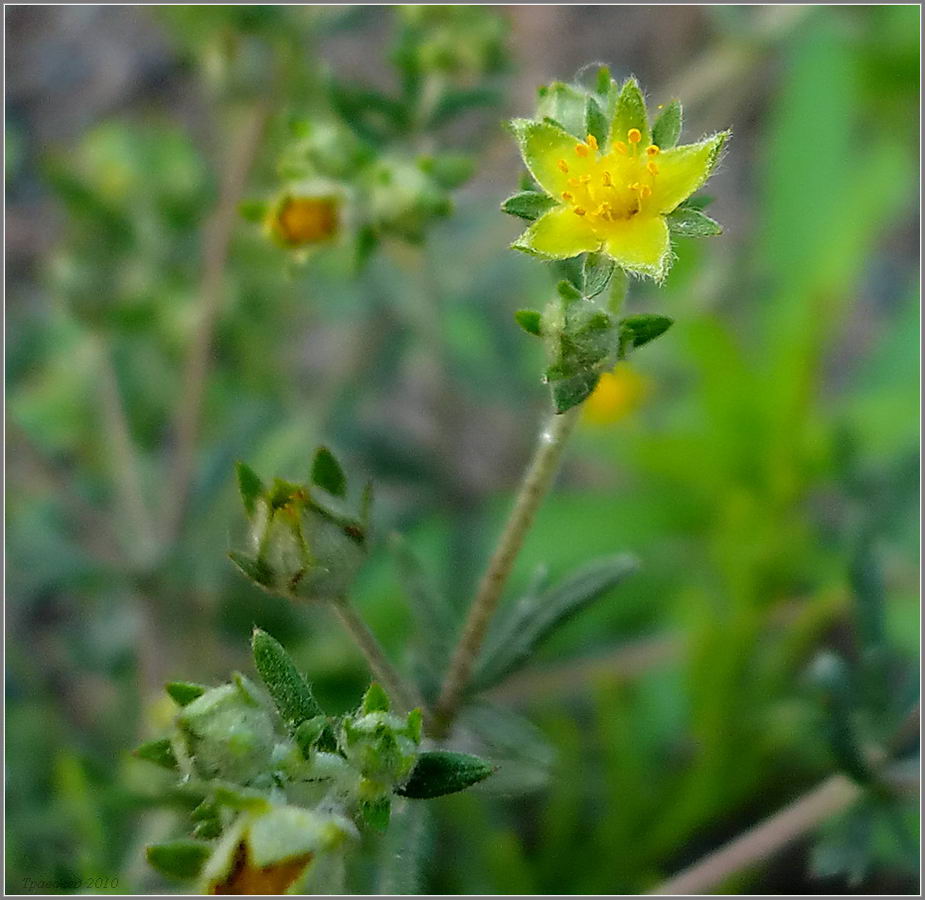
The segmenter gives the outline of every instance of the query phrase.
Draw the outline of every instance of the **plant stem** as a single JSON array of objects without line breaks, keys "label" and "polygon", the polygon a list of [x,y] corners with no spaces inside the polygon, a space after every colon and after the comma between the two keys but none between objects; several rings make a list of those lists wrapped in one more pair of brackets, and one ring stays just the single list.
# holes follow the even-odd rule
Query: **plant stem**
[{"label": "plant stem", "polygon": [[557,472],[563,449],[578,419],[580,407],[575,407],[564,414],[551,416],[551,420],[541,432],[535,452],[523,479],[514,506],[472,603],[468,617],[453,657],[429,726],[430,734],[435,737],[444,737],[454,719],[490,622],[519,552],[541,502],[548,491]]},{"label": "plant stem", "polygon": [[235,130],[235,140],[223,171],[218,204],[205,232],[199,319],[187,359],[183,380],[183,394],[180,399],[175,426],[175,450],[167,489],[165,493],[164,532],[168,542],[175,540],[182,526],[193,477],[196,447],[199,434],[203,401],[211,357],[213,334],[221,307],[226,269],[234,227],[238,219],[237,210],[270,113],[270,101],[264,100],[255,103],[243,125]]},{"label": "plant stem", "polygon": [[363,620],[346,599],[341,599],[331,602],[330,606],[365,657],[375,677],[379,680],[394,704],[406,711],[423,705],[420,700],[388,659],[380,644]]}]

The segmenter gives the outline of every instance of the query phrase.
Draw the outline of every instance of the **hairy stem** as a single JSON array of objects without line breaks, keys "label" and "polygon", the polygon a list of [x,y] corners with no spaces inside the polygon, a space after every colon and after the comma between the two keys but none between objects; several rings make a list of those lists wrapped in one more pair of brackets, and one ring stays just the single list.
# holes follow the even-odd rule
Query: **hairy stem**
[{"label": "hairy stem", "polygon": [[473,601],[429,725],[431,736],[444,737],[454,719],[488,628],[516,559],[541,502],[548,491],[558,470],[563,449],[577,421],[580,407],[576,407],[563,414],[552,416],[547,426],[541,431],[538,444],[520,487],[514,506]]},{"label": "hairy stem", "polygon": [[200,428],[203,400],[211,360],[212,338],[222,303],[225,274],[231,242],[238,215],[237,210],[270,113],[270,102],[261,100],[254,105],[242,126],[236,130],[235,139],[222,174],[218,204],[205,232],[199,318],[187,359],[183,380],[183,393],[180,399],[175,426],[175,449],[165,497],[164,534],[168,541],[175,540],[182,526],[193,477],[196,449]]},{"label": "hairy stem", "polygon": [[342,599],[330,603],[333,611],[365,657],[373,674],[380,682],[395,705],[407,711],[422,705],[414,690],[408,686],[401,675],[390,662],[378,641],[360,616],[346,600]]}]

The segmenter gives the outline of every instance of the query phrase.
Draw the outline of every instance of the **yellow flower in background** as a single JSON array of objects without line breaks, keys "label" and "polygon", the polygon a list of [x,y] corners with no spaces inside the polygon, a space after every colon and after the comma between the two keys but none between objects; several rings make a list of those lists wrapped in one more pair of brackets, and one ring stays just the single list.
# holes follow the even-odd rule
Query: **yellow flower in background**
[{"label": "yellow flower in background", "polygon": [[341,215],[341,203],[339,197],[332,195],[304,196],[285,194],[269,210],[265,223],[268,232],[276,241],[286,247],[297,248],[320,243],[332,238],[339,232]]},{"label": "yellow flower in background", "polygon": [[651,391],[650,381],[624,362],[617,365],[613,371],[602,374],[594,390],[585,402],[583,410],[585,421],[594,425],[607,425],[614,424],[626,418],[642,406]]},{"label": "yellow flower in background", "polygon": [[[704,184],[715,167],[731,132],[721,132],[692,145],[672,146],[680,129],[680,104],[672,104],[673,127],[650,129],[644,101],[636,79],[629,79],[622,85],[606,140],[589,133],[579,140],[554,121],[515,120],[512,124],[519,141],[523,158],[534,179],[555,203],[522,234],[513,247],[547,258],[569,258],[584,252],[604,252],[627,271],[660,279],[665,275],[672,256],[667,216]],[[659,146],[660,133],[666,136]]]}]

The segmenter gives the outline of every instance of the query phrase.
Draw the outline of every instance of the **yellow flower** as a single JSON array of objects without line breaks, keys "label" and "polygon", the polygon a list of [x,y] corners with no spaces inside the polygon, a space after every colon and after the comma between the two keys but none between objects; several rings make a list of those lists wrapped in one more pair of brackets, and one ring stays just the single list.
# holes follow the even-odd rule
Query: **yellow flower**
[{"label": "yellow flower", "polygon": [[561,259],[592,251],[603,251],[629,272],[662,279],[672,258],[667,216],[704,184],[715,167],[730,132],[722,132],[693,144],[667,148],[654,143],[642,95],[634,78],[626,81],[621,90],[606,140],[599,141],[592,133],[580,140],[553,121],[515,120],[512,124],[519,141],[523,158],[535,180],[555,203],[521,235],[513,247],[544,257]]},{"label": "yellow flower", "polygon": [[602,374],[594,390],[585,402],[583,412],[586,421],[594,425],[609,425],[623,420],[639,408],[650,393],[650,384],[648,380],[625,363],[619,363],[612,372],[606,372]]},{"label": "yellow flower", "polygon": [[340,226],[340,199],[332,195],[320,196],[299,196],[285,193],[273,206],[268,213],[265,224],[268,231],[272,237],[285,247],[295,248],[316,244],[329,240],[337,234]]}]

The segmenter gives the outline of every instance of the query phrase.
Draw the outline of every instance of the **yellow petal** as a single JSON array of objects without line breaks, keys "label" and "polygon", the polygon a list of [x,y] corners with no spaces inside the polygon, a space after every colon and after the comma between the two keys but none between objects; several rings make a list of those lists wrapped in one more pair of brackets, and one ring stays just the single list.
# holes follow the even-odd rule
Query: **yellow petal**
[{"label": "yellow petal", "polygon": [[586,421],[595,425],[607,425],[615,423],[629,416],[641,406],[649,393],[650,387],[648,380],[624,363],[619,363],[612,372],[606,372],[602,374],[595,389],[585,402],[583,412]]},{"label": "yellow petal", "polygon": [[648,216],[638,215],[627,220],[613,223],[606,244],[606,252],[620,265],[629,270],[634,270],[659,279],[662,275],[669,256],[670,246],[668,228],[662,216]]},{"label": "yellow petal", "polygon": [[586,172],[592,167],[594,154],[579,156],[575,149],[581,142],[557,126],[545,121],[539,122],[524,120],[515,120],[514,127],[518,136],[524,160],[532,175],[544,190],[559,201],[564,191],[568,190],[568,180]]},{"label": "yellow petal", "polygon": [[699,143],[680,146],[660,153],[658,157],[659,175],[653,179],[652,196],[649,202],[659,213],[666,214],[673,210],[705,182],[715,166],[718,156],[730,134],[728,131],[717,134],[710,138]]},{"label": "yellow petal", "polygon": [[585,217],[577,215],[570,207],[559,206],[546,213],[524,232],[514,245],[515,248],[550,258],[568,258],[584,252],[597,250],[601,244],[600,238],[596,237]]}]

